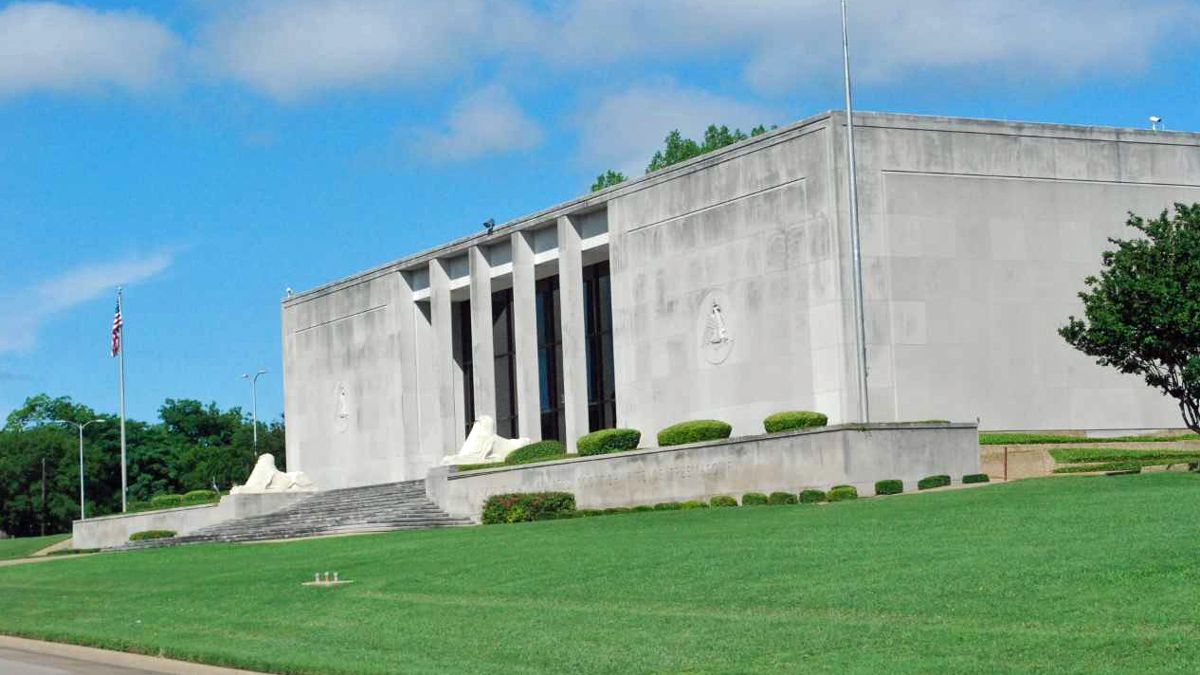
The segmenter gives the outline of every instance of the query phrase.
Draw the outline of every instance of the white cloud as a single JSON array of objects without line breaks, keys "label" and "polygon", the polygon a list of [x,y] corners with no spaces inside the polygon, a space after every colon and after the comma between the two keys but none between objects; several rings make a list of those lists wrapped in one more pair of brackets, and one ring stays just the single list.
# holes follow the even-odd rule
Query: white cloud
[{"label": "white cloud", "polygon": [[491,85],[471,94],[458,103],[450,114],[444,130],[425,134],[414,149],[418,153],[439,161],[463,161],[486,155],[534,148],[541,143],[544,136],[540,126],[525,113],[508,91],[497,85]]},{"label": "white cloud", "polygon": [[133,285],[158,275],[170,267],[176,254],[170,250],[144,256],[137,256],[114,262],[83,264],[61,275],[25,289],[15,289],[0,296],[0,311],[7,319],[6,331],[0,332],[0,353],[29,349],[34,346],[40,327],[48,320],[81,304],[114,292],[118,285]]},{"label": "white cloud", "polygon": [[204,30],[203,49],[209,61],[220,71],[279,100],[293,100],[325,91],[353,88],[416,84],[444,79],[466,67],[482,42],[479,37],[487,32],[487,6],[480,0],[442,0],[435,2],[408,0],[302,0],[290,2],[259,0],[228,7]]},{"label": "white cloud", "polygon": [[581,116],[579,156],[582,162],[601,169],[614,168],[630,176],[641,175],[655,150],[661,147],[665,137],[671,130],[678,129],[686,137],[702,139],[704,130],[711,124],[726,125],[746,131],[759,124],[769,124],[779,119],[779,113],[765,106],[753,104],[695,89],[684,89],[669,83],[656,86],[640,85],[606,96]]},{"label": "white cloud", "polygon": [[19,2],[0,9],[0,97],[45,90],[66,92],[96,90],[111,87],[139,92],[160,82],[169,76],[179,41],[173,33],[155,20],[133,11],[101,11],[49,2],[26,3]]},{"label": "white cloud", "polygon": [[[1158,39],[1176,26],[1200,16],[1194,5],[1174,0],[1145,0],[1135,3],[1118,0],[1062,0],[1050,4],[1041,0],[926,0],[869,0],[851,3],[851,36],[856,70],[866,82],[889,82],[911,73],[932,70],[941,73],[967,72],[981,67],[1009,75],[1066,78],[1097,72],[1137,70],[1146,66]],[[618,62],[732,60],[743,63],[745,80],[761,91],[777,93],[840,74],[841,36],[838,3],[827,0],[659,0],[649,3],[636,0],[581,0],[541,16],[540,40],[526,46],[540,52],[549,63],[576,68]]]}]

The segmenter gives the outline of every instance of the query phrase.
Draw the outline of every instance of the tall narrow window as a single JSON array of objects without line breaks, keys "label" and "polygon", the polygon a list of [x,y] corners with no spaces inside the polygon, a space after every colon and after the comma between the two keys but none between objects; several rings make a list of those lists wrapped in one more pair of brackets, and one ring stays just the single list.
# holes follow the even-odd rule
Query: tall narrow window
[{"label": "tall narrow window", "polygon": [[469,301],[453,302],[451,314],[451,325],[453,358],[460,369],[462,374],[462,381],[465,429],[468,435],[475,420],[475,412],[473,382],[473,356],[472,351],[471,312]]},{"label": "tall narrow window", "polygon": [[594,430],[616,427],[615,398],[615,379],[613,354],[610,269],[606,261],[583,268],[584,300],[587,370],[589,429]]},{"label": "tall narrow window", "polygon": [[510,289],[493,293],[492,302],[493,336],[497,433],[503,437],[514,438],[518,436],[518,417],[516,403],[515,378],[515,348],[513,314],[513,296]]},{"label": "tall narrow window", "polygon": [[562,353],[559,282],[556,275],[538,281],[536,287],[536,318],[537,328],[541,429],[542,439],[565,441],[565,412],[563,404]]}]

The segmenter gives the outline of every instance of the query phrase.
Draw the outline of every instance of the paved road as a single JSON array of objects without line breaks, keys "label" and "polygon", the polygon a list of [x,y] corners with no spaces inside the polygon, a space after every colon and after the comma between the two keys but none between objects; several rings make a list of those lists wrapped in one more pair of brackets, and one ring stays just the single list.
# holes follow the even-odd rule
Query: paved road
[{"label": "paved road", "polygon": [[149,673],[160,673],[163,671],[151,671],[103,664],[48,654],[40,654],[2,647],[0,647],[0,675],[72,675],[76,674],[99,675],[145,675]]},{"label": "paved road", "polygon": [[248,671],[236,670],[134,654],[4,636],[0,636],[0,675],[74,675],[78,674],[95,675],[255,675]]}]

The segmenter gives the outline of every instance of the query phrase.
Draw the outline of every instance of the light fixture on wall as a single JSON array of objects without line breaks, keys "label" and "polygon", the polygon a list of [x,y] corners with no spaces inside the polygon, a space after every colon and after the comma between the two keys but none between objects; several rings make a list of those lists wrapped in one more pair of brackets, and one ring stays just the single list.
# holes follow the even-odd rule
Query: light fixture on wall
[{"label": "light fixture on wall", "polygon": [[483,225],[487,234],[491,235],[495,227],[495,222],[494,218],[490,218],[483,223]]},{"label": "light fixture on wall", "polygon": [[1158,131],[1162,129],[1162,118],[1159,116],[1150,116],[1149,120],[1151,124],[1151,130]]}]

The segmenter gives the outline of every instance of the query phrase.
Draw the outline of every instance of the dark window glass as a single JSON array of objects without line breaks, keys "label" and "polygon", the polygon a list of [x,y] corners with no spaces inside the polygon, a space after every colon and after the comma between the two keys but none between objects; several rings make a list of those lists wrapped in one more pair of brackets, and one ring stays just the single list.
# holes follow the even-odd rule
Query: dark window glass
[{"label": "dark window glass", "polygon": [[564,441],[565,413],[563,405],[562,354],[559,283],[557,277],[550,277],[538,281],[536,287],[536,298],[541,425],[542,439]]},{"label": "dark window glass", "polygon": [[592,431],[616,426],[615,403],[615,378],[613,356],[610,269],[606,261],[584,268],[584,301],[589,427]]},{"label": "dark window glass", "polygon": [[513,335],[512,293],[510,289],[494,293],[492,299],[493,339],[496,397],[496,413],[497,433],[503,437],[514,438],[518,436],[518,419],[516,403],[515,378],[515,341]]},{"label": "dark window glass", "polygon": [[473,389],[473,357],[471,343],[471,314],[469,301],[452,303],[451,320],[452,347],[454,359],[461,369],[464,404],[464,420],[466,432],[469,433],[475,418],[474,394]]}]

